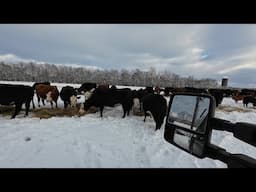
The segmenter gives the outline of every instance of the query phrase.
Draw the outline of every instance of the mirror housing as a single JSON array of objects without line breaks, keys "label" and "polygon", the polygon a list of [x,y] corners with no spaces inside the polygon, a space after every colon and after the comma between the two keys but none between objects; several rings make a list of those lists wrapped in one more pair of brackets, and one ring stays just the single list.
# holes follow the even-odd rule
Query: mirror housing
[{"label": "mirror housing", "polygon": [[194,93],[174,93],[170,99],[169,105],[167,113],[166,121],[164,133],[164,139],[168,142],[185,151],[199,158],[203,158],[206,157],[206,151],[211,139],[211,130],[208,124],[209,120],[214,117],[215,107],[215,99],[211,95]]}]

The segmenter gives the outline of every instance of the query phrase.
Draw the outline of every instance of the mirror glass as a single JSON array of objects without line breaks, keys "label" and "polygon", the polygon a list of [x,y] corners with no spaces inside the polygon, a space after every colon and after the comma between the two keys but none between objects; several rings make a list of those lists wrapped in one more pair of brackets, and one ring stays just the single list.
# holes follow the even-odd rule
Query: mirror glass
[{"label": "mirror glass", "polygon": [[168,123],[173,124],[177,126],[195,131],[201,133],[205,133],[205,129],[207,121],[207,116],[209,111],[210,103],[210,98],[206,97],[199,96],[183,95],[175,95],[172,102],[170,112],[169,111]]},{"label": "mirror glass", "polygon": [[204,147],[205,141],[204,137],[201,136],[196,134],[190,133],[180,129],[175,129],[173,141],[179,146],[183,148],[189,152],[198,156],[202,156],[204,152]]}]

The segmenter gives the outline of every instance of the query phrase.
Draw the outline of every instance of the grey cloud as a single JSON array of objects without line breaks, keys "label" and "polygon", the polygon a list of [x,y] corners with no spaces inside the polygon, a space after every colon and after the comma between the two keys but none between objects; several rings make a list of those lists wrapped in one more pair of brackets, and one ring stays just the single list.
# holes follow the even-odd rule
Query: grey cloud
[{"label": "grey cloud", "polygon": [[[256,52],[256,36],[254,35],[256,31],[256,25],[247,24],[249,25],[199,24],[170,24],[166,25],[160,24],[66,24],[18,24],[10,25],[0,24],[0,54],[14,54],[21,58],[38,60],[53,63],[71,63],[83,65],[89,65],[107,69],[122,69],[120,68],[133,69],[138,68],[146,70],[153,66],[160,71],[168,70],[183,76],[192,75],[197,78],[220,78],[225,75],[232,75],[236,74],[236,78],[232,78],[233,83],[239,83],[248,82],[245,78],[245,71],[251,74],[247,76],[253,77],[252,70],[245,69],[229,72],[229,68],[233,68],[238,65],[242,65],[255,60],[254,56]],[[226,73],[219,73],[223,71]]]}]

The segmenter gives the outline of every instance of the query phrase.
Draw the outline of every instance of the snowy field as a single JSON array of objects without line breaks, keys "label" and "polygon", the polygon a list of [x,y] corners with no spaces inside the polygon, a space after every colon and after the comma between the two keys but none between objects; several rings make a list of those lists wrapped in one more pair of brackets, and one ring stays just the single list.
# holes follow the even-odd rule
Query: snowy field
[{"label": "snowy field", "polygon": [[[143,117],[131,115],[122,120],[122,109],[120,105],[114,108],[107,107],[103,110],[103,118],[100,118],[99,112],[79,117],[57,117],[46,119],[32,118],[31,113],[28,117],[24,118],[24,110],[14,119],[0,115],[0,167],[3,168],[226,168],[225,164],[217,160],[206,159],[199,159],[190,155],[185,152],[166,142],[163,137],[163,126],[159,131],[154,131],[155,124],[152,118],[147,118],[146,124],[143,121]],[[221,108],[216,110],[216,117],[228,120],[232,122],[243,122],[256,123],[256,110],[250,105],[248,111],[243,111],[237,110],[233,111],[226,110],[230,108],[244,109],[241,102],[235,103],[231,98],[224,98]],[[212,142],[224,148],[233,153],[242,153],[256,158],[256,148],[233,137],[231,133],[225,132],[213,131]],[[1,81],[0,83],[6,83],[31,85],[34,83],[22,82],[5,82]],[[61,87],[72,84],[59,84],[52,83],[61,91]],[[59,107],[63,107],[63,102],[59,99],[58,101]],[[51,108],[48,102],[44,107]],[[79,87],[78,83],[71,86]],[[139,87],[130,87],[133,89],[139,89]],[[34,96],[36,108],[37,102]]]}]

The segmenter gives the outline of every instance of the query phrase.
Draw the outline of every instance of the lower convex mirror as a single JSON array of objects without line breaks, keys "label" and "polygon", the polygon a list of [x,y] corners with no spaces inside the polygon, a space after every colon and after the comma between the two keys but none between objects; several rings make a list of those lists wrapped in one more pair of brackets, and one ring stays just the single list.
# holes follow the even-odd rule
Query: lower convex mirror
[{"label": "lower convex mirror", "polygon": [[211,131],[207,128],[209,118],[214,116],[215,105],[214,100],[211,96],[207,95],[199,94],[180,94],[177,93],[172,95],[170,99],[169,107],[167,115],[165,128],[164,137],[167,141],[180,148],[198,157],[203,158],[204,156],[206,147],[210,140],[211,135]]}]

